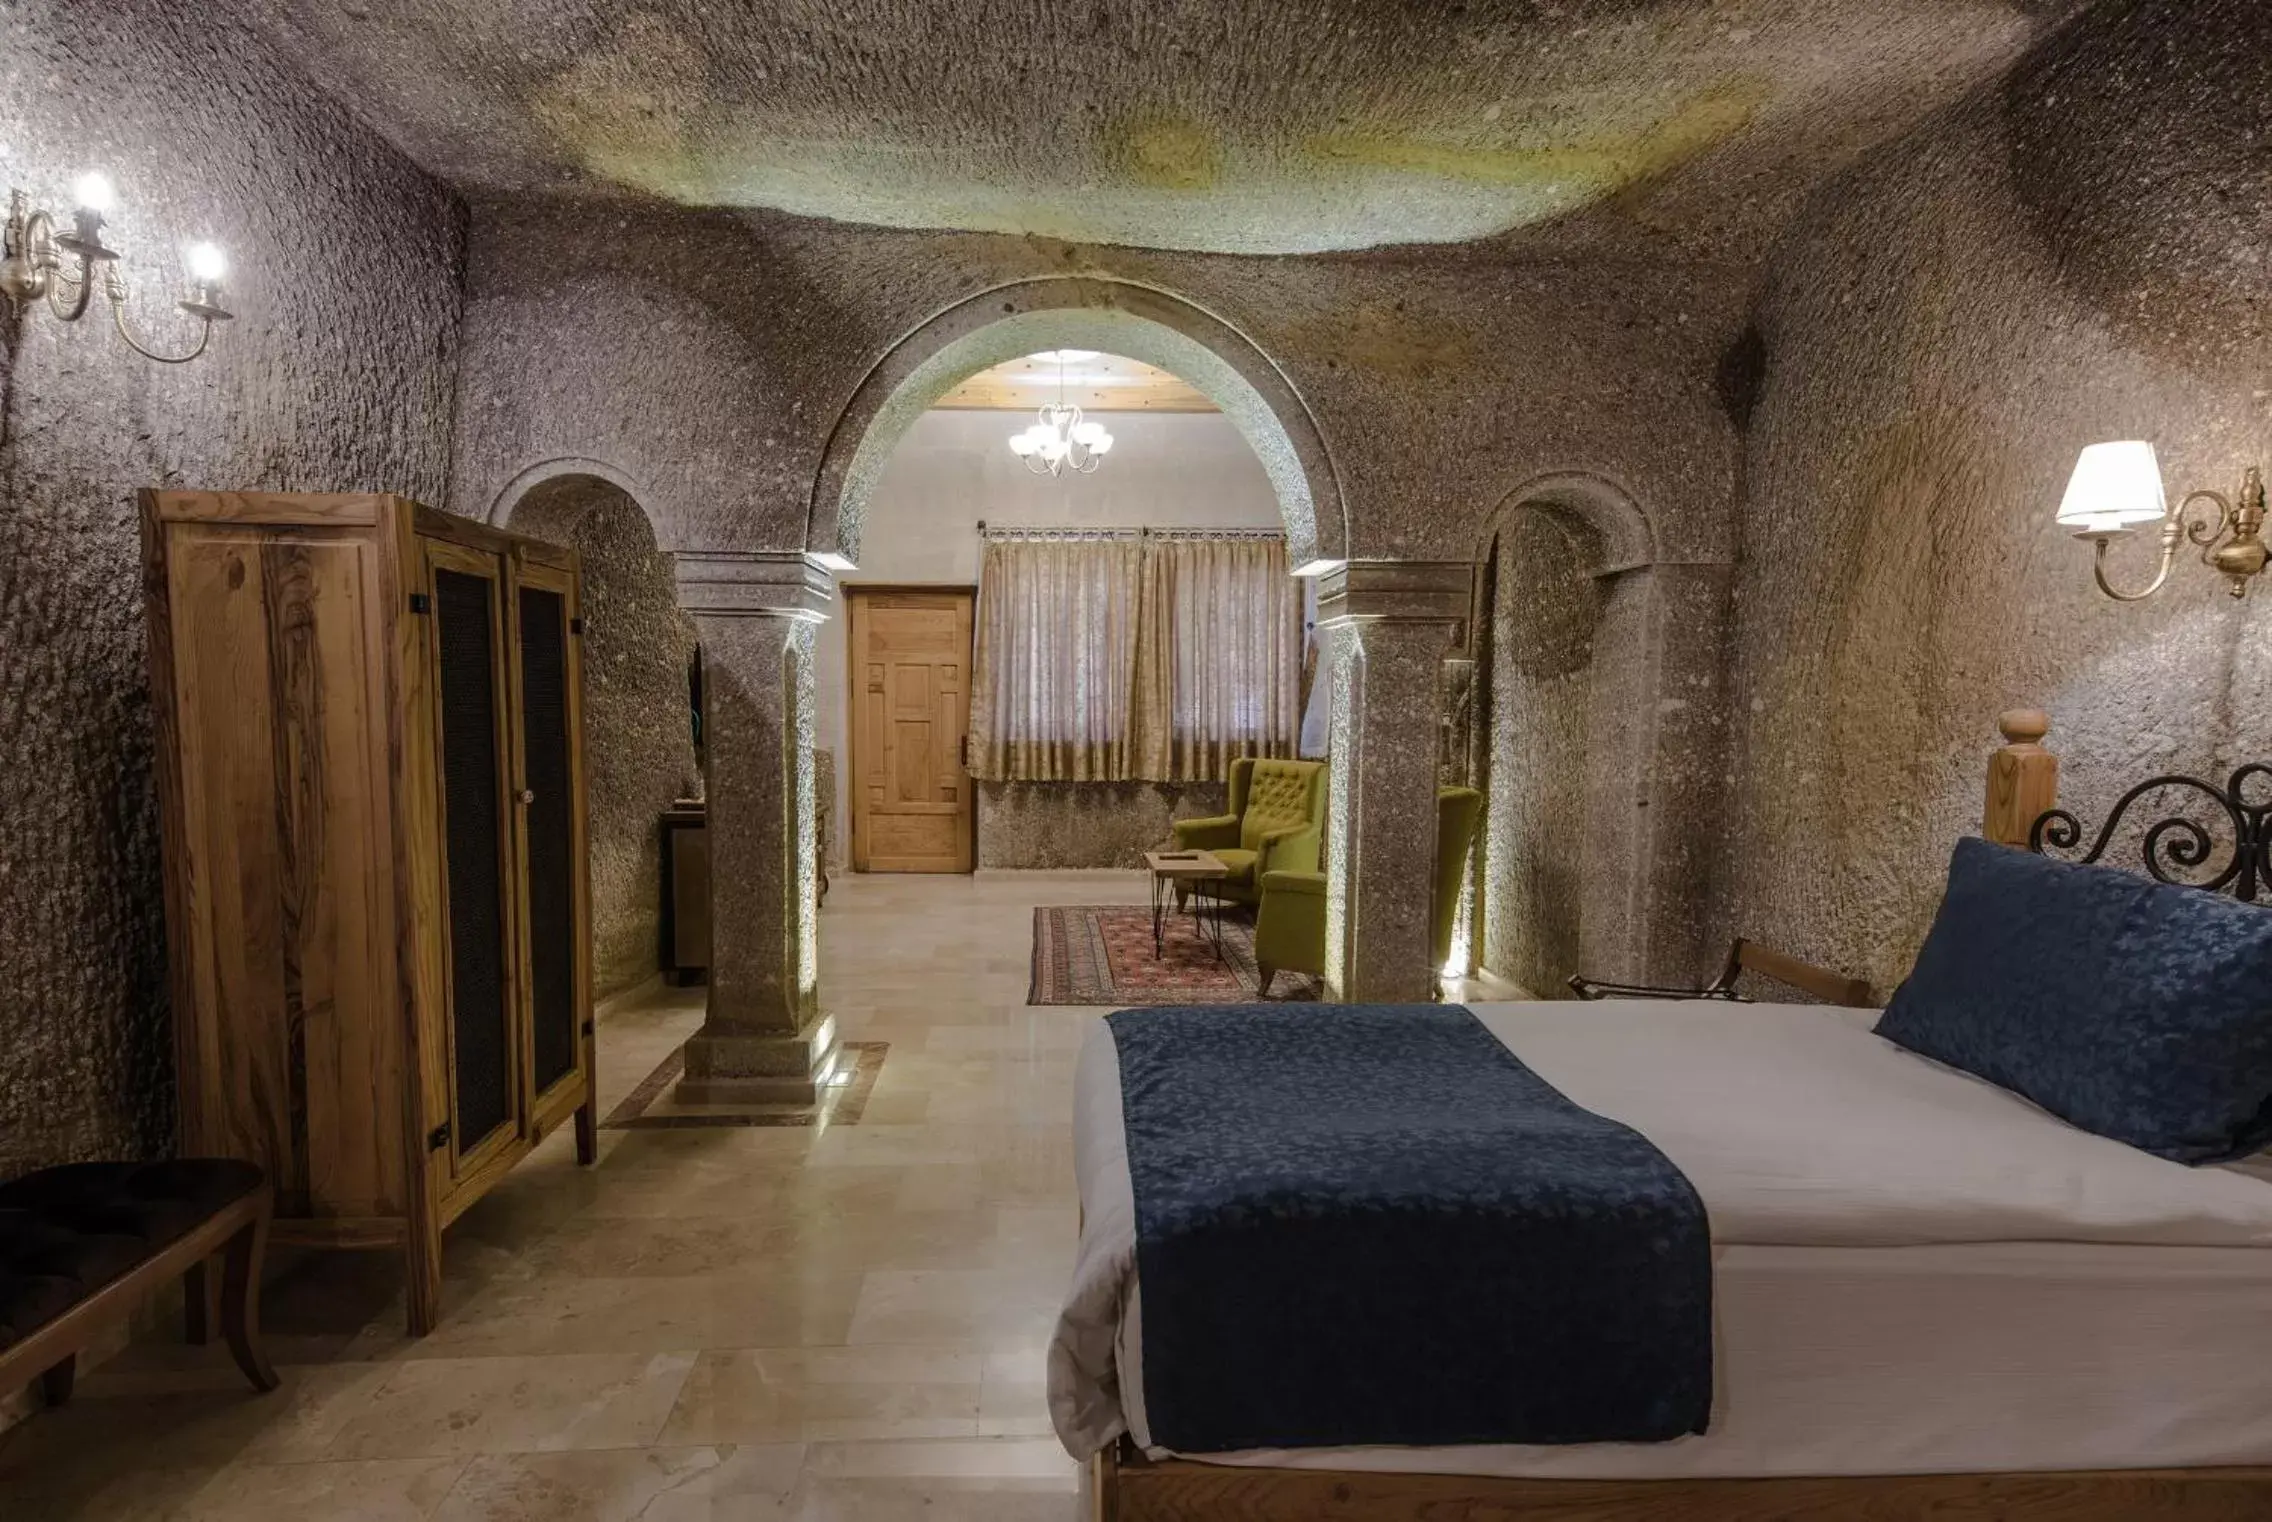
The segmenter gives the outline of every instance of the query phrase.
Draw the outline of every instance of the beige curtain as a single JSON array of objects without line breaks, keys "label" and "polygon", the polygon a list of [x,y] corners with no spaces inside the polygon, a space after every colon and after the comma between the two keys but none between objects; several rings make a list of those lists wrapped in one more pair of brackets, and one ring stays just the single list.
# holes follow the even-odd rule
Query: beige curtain
[{"label": "beige curtain", "polygon": [[1283,538],[1180,536],[1170,534],[1152,538],[1145,554],[1136,659],[1136,775],[1164,781],[1221,781],[1234,757],[1292,755],[1297,752],[1300,726],[1301,588],[1291,577]]},{"label": "beige curtain", "polygon": [[1291,577],[1283,538],[1170,536],[989,539],[983,552],[971,697],[971,773],[989,781],[1220,781],[1236,756],[1296,754],[1300,726],[1301,588]]},{"label": "beige curtain", "polygon": [[988,540],[983,551],[972,686],[971,773],[982,780],[1123,780],[1137,774],[1132,769],[1137,628],[1144,550],[1139,538],[1126,537],[1089,539]]}]

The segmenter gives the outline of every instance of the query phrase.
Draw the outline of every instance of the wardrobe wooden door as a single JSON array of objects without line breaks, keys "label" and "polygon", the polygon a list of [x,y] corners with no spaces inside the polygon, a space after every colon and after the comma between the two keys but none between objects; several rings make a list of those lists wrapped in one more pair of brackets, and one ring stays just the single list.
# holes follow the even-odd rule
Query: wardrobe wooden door
[{"label": "wardrobe wooden door", "polygon": [[848,586],[853,866],[861,871],[962,873],[973,869],[975,837],[974,791],[964,764],[975,590],[967,588],[885,588]]},{"label": "wardrobe wooden door", "polygon": [[521,872],[520,923],[528,1040],[524,1056],[530,1075],[528,1094],[535,1131],[548,1131],[574,1109],[592,1070],[586,826],[582,783],[580,627],[576,577],[571,571],[516,556],[510,609],[514,676],[516,801]]},{"label": "wardrobe wooden door", "polygon": [[491,1164],[508,1167],[525,1134],[524,1061],[521,1021],[512,784],[505,561],[498,555],[423,536],[418,541],[424,585],[435,786],[441,824],[438,897],[443,1000],[430,1045],[447,1064],[446,1120],[426,1138],[432,1152],[447,1155],[448,1190],[466,1185]]}]

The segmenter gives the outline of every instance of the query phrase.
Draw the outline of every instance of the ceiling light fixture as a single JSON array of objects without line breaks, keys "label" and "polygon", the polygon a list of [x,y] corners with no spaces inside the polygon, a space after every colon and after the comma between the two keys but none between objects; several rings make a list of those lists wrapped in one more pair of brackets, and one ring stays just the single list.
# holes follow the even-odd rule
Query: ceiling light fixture
[{"label": "ceiling light fixture", "polygon": [[1113,437],[1101,424],[1083,420],[1081,409],[1065,401],[1065,364],[1068,358],[1085,351],[1058,351],[1035,359],[1052,358],[1059,364],[1058,403],[1038,408],[1037,422],[1009,438],[1009,447],[1033,474],[1057,477],[1067,469],[1080,474],[1093,474],[1113,444]]},{"label": "ceiling light fixture", "polygon": [[[2057,514],[2057,521],[2096,545],[2094,572],[2100,591],[2118,601],[2140,601],[2157,593],[2167,581],[2179,549],[2187,542],[2201,549],[2203,562],[2227,577],[2232,597],[2244,597],[2252,580],[2272,557],[2261,535],[2266,522],[2266,499],[2261,470],[2247,467],[2236,499],[2211,490],[2195,490],[2173,506],[2167,500],[2154,447],[2143,440],[2093,444],[2082,451]],[[2119,589],[2107,579],[2107,559],[2111,542],[2146,524],[2159,524],[2159,560],[2153,579],[2136,592]],[[2210,510],[2195,514],[2197,504]]]},{"label": "ceiling light fixture", "polygon": [[[33,208],[22,190],[13,190],[0,253],[0,291],[18,312],[44,297],[53,313],[63,322],[76,322],[87,313],[97,280],[97,265],[114,326],[124,342],[142,357],[164,364],[184,364],[204,353],[214,324],[234,317],[222,304],[226,258],[215,244],[199,242],[185,249],[189,292],[177,307],[202,322],[197,344],[186,353],[164,355],[137,341],[124,318],[128,291],[117,251],[103,244],[102,229],[117,197],[108,178],[92,172],[76,181],[69,231],[57,231],[57,219],[45,209]],[[76,262],[75,270],[66,268],[66,257]]]}]

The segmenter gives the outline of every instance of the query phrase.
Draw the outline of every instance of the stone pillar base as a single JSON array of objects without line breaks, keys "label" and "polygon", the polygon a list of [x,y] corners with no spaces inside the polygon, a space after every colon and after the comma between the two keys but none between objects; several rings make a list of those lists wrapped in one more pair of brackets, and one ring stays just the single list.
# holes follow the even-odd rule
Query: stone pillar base
[{"label": "stone pillar base", "polygon": [[673,1093],[678,1103],[698,1105],[743,1104],[772,1105],[813,1105],[840,1057],[834,1019],[825,1019],[796,1035],[697,1033],[685,1043],[685,1070]]}]

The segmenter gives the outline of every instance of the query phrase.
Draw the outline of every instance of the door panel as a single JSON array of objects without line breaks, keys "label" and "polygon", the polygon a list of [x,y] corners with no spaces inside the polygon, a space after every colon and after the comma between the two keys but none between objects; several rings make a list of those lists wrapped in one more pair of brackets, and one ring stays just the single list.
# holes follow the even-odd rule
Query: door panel
[{"label": "door panel", "polygon": [[522,1131],[522,1058],[512,1016],[517,998],[509,846],[503,566],[496,556],[421,538],[432,617],[432,654],[442,846],[441,921],[445,939],[446,1050],[450,1065],[451,1116],[446,1141],[454,1180],[475,1172],[496,1150],[513,1145]]},{"label": "door panel", "polygon": [[967,680],[975,594],[971,589],[882,589],[847,587],[850,608],[851,746],[853,865],[863,871],[968,872],[974,857],[974,793],[962,761],[968,718]]},{"label": "door panel", "polygon": [[573,579],[565,573],[525,563],[518,568],[514,602],[515,647],[521,754],[519,758],[521,838],[526,886],[524,903],[533,1100],[576,1076],[584,1065],[581,1029],[584,1017],[580,851],[576,777],[574,632],[571,628]]}]

